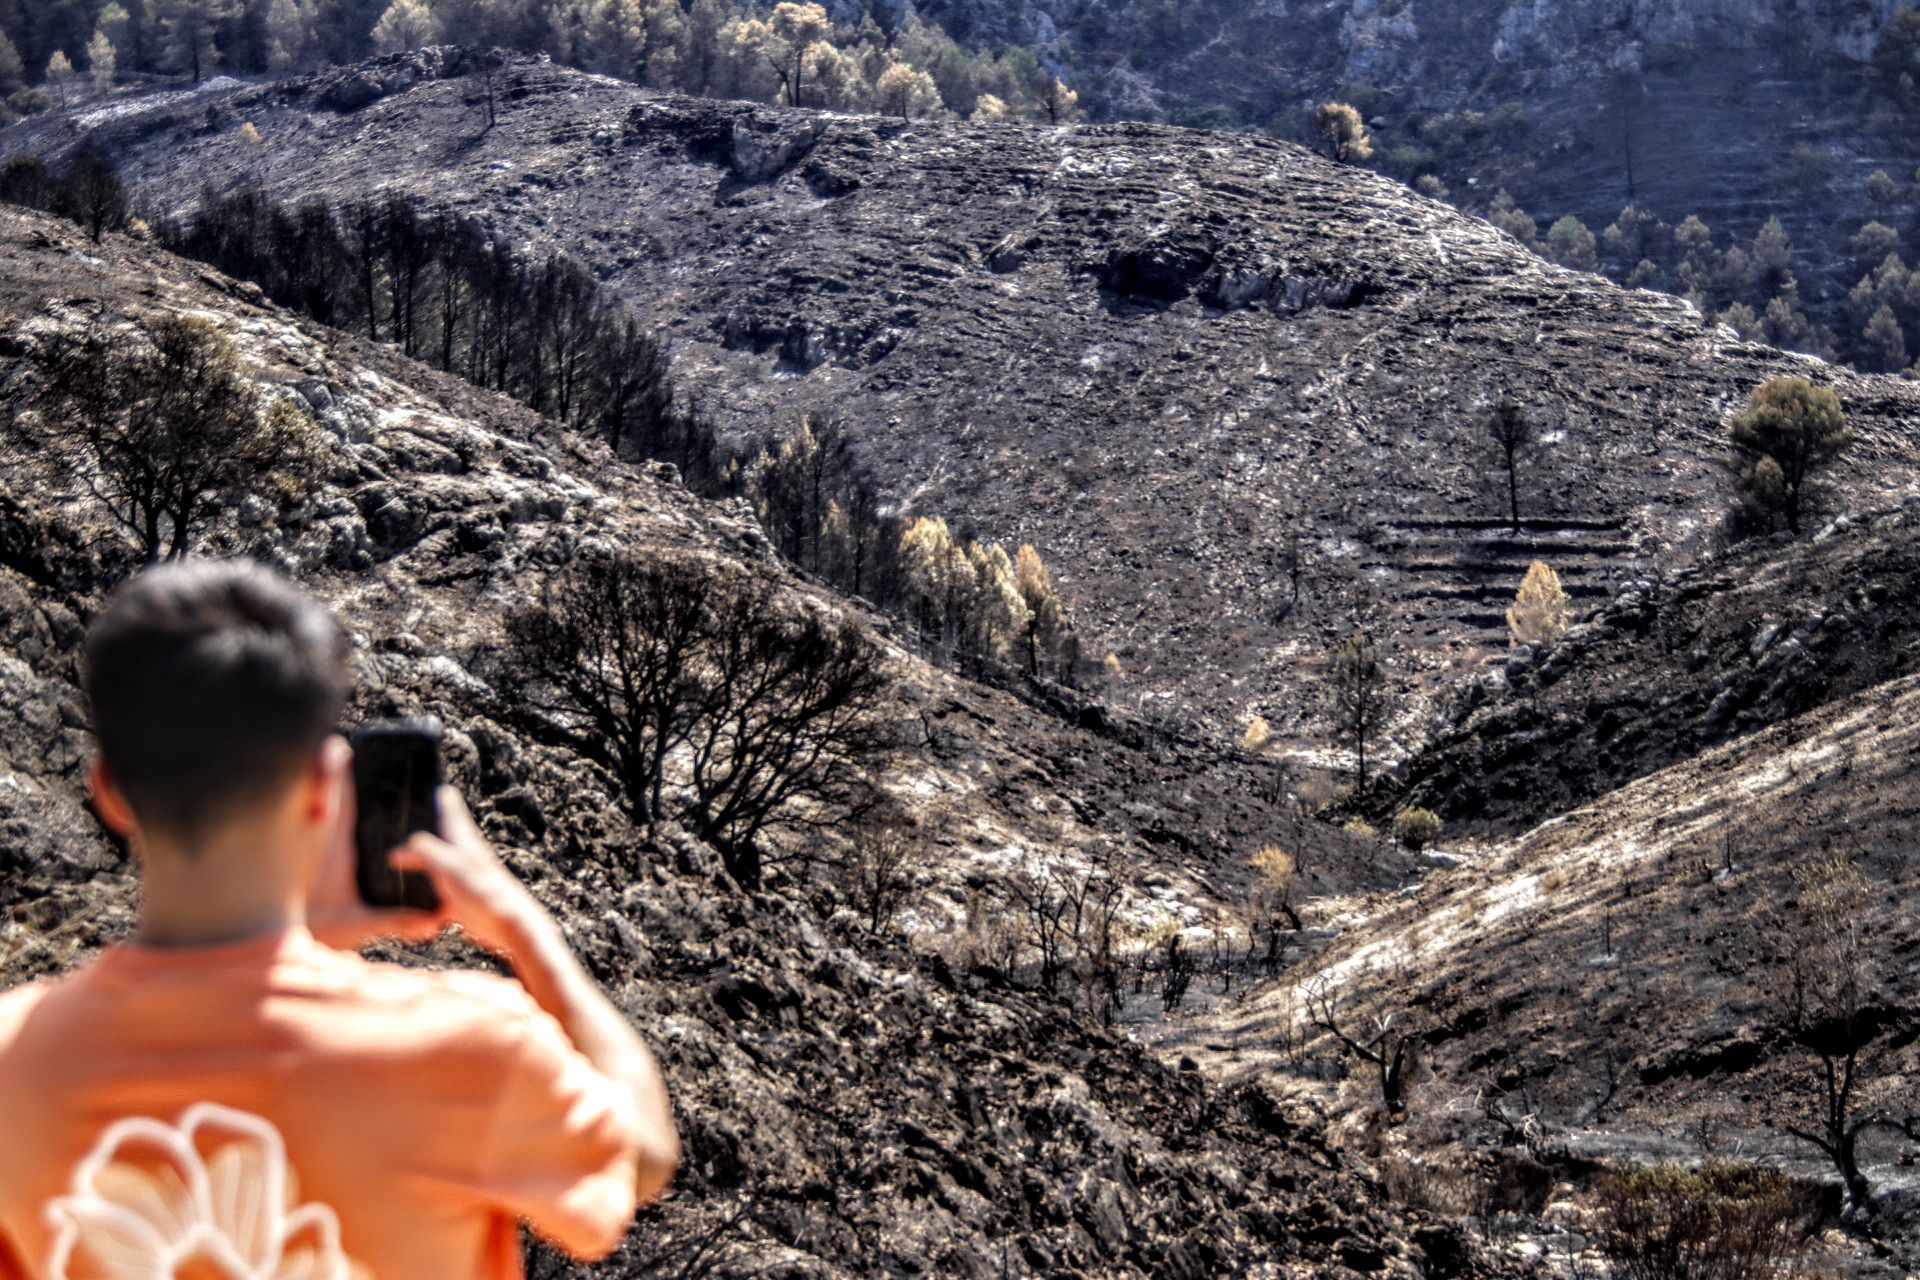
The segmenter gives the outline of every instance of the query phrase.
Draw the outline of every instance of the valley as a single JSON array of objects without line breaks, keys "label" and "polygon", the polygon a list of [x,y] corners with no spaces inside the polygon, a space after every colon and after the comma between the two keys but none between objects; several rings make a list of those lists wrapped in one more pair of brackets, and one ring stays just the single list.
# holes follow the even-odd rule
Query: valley
[{"label": "valley", "polygon": [[[55,975],[125,935],[138,905],[134,865],[89,812],[77,642],[107,591],[141,561],[89,464],[33,450],[61,403],[49,353],[85,334],[140,338],[183,316],[222,336],[262,398],[312,431],[305,486],[271,474],[200,511],[192,549],[276,565],[340,611],[361,681],[351,715],[438,713],[451,728],[448,764],[486,830],[663,1061],[688,1152],[678,1187],[591,1273],[529,1244],[530,1275],[683,1276],[1837,1277],[1888,1280],[1918,1269],[1913,761],[1919,752],[1920,384],[1752,342],[1684,300],[1551,263],[1488,220],[1284,140],[1160,124],[915,119],[679,96],[508,51],[437,45],[309,73],[106,90],[0,129],[0,427],[0,982]],[[697,736],[666,752],[650,798],[528,638],[606,564],[680,567],[717,599],[753,583],[759,614],[832,628],[874,658],[874,701],[849,787],[804,789],[743,842],[709,819]],[[1703,1214],[1692,1248],[1748,1232],[1749,1261],[1699,1273],[1630,1270],[1634,1214],[1683,1203]],[[1782,445],[1757,463],[1735,446],[1765,426],[1763,386],[1836,424],[1787,516]],[[660,404],[596,416],[657,353]],[[473,963],[470,947],[378,948],[411,965]],[[1561,596],[1528,618],[1515,592],[1541,565]],[[1422,63],[1466,94],[1481,64]],[[1582,111],[1588,80],[1535,85]],[[778,488],[814,464],[811,500]]]},{"label": "valley", "polygon": [[[860,1275],[919,1258],[943,1274],[1090,1269],[1106,1274],[1200,1274],[1219,1266],[1273,1274],[1355,1258],[1412,1267],[1414,1234],[1431,1230],[1436,1256],[1473,1257],[1473,1246],[1441,1224],[1407,1225],[1319,1142],[1250,1092],[1213,1090],[1035,992],[868,935],[832,878],[777,874],[764,891],[743,893],[708,846],[677,827],[646,846],[618,815],[608,778],[519,717],[494,682],[505,601],[574,537],[729,562],[756,560],[752,530],[663,478],[581,447],[513,404],[249,301],[245,286],[135,243],[95,246],[68,223],[0,210],[9,341],[78,309],[133,319],[178,311],[214,318],[241,343],[251,366],[313,394],[335,450],[322,496],[293,529],[225,528],[209,551],[252,552],[295,569],[341,611],[362,650],[360,715],[433,709],[453,726],[450,766],[511,862],[566,923],[571,940],[667,1059],[690,1153],[677,1199],[647,1219],[613,1274],[668,1275],[699,1249],[726,1275],[792,1265]],[[1143,910],[1199,909],[1233,891],[1230,859],[1190,844],[1192,857],[1162,854],[1147,825],[1193,835],[1203,824],[1156,805],[1220,804],[1215,822],[1236,835],[1294,825],[1219,782],[1220,766],[1131,751],[903,656],[889,721],[941,726],[896,786],[914,807],[922,896],[936,919],[944,891],[963,885],[973,855],[1020,842],[1051,861],[1070,861],[1081,838],[1107,844],[1140,878]],[[131,871],[88,814],[81,773],[87,747],[70,643],[113,569],[75,533],[86,512],[10,494],[0,551],[7,723],[0,806],[6,857],[0,959],[9,984],[65,967],[126,931],[134,904]],[[431,494],[422,521],[368,527],[361,512]],[[1320,874],[1366,874],[1331,832]],[[1032,1168],[1082,1167],[1071,1188],[1038,1179]],[[0,373],[17,389],[21,359],[10,345]],[[1144,823],[1137,844],[1121,837],[1126,812]],[[1103,776],[1114,788],[1103,801],[1087,783]],[[438,962],[472,958],[443,944]]]}]

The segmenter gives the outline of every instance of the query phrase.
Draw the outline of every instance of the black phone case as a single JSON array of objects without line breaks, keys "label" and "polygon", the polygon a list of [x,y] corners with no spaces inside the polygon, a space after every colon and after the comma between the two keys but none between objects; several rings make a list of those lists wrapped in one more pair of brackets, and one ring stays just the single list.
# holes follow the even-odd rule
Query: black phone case
[{"label": "black phone case", "polygon": [[361,899],[371,907],[436,910],[440,903],[427,876],[394,870],[389,860],[392,850],[418,831],[440,832],[438,791],[444,776],[441,760],[442,727],[436,719],[427,718],[404,720],[372,720],[360,726],[351,737],[354,750],[356,881]]}]

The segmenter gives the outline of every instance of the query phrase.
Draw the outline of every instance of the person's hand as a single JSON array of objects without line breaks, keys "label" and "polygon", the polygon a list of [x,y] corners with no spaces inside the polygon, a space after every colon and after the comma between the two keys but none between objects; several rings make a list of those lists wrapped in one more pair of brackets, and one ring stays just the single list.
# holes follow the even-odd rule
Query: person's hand
[{"label": "person's hand", "polygon": [[541,905],[490,847],[457,791],[444,785],[438,793],[442,834],[417,833],[393,853],[390,862],[395,869],[428,874],[441,902],[435,920],[460,926],[480,947],[509,960],[539,933],[557,929]]},{"label": "person's hand", "polygon": [[426,941],[441,931],[445,923],[438,914],[408,909],[381,909],[368,906],[358,893],[354,831],[355,807],[350,767],[351,749],[345,741],[335,738],[323,748],[338,783],[339,802],[325,857],[308,899],[308,929],[320,942],[342,950],[355,950],[381,937],[407,942]]}]

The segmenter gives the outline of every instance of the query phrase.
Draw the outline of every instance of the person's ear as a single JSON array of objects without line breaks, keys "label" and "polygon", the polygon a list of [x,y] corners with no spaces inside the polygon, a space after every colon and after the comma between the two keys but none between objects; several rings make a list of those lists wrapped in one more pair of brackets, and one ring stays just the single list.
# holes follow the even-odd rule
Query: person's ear
[{"label": "person's ear", "polygon": [[94,810],[104,825],[116,836],[129,841],[137,829],[137,820],[102,758],[97,755],[92,760],[89,771],[89,783]]},{"label": "person's ear", "polygon": [[312,758],[302,779],[300,801],[302,818],[310,825],[331,827],[339,814],[352,756],[351,746],[340,735],[331,735],[321,745]]}]

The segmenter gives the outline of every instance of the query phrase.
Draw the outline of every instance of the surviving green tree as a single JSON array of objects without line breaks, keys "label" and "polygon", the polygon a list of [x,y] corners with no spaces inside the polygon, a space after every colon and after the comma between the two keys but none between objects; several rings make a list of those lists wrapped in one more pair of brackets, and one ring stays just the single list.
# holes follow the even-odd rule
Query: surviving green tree
[{"label": "surviving green tree", "polygon": [[1778,520],[1793,535],[1800,535],[1809,504],[1809,490],[1818,475],[1841,456],[1853,440],[1837,393],[1831,387],[1817,386],[1802,377],[1775,376],[1753,392],[1747,407],[1729,422],[1729,439],[1734,461],[1736,487],[1742,502],[1763,520]]}]

